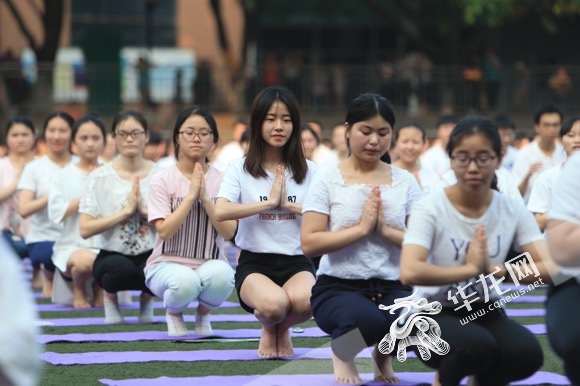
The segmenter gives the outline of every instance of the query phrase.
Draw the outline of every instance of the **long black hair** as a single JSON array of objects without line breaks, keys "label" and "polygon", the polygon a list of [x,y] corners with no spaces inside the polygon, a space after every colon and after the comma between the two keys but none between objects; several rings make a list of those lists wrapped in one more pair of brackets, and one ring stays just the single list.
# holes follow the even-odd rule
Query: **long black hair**
[{"label": "long black hair", "polygon": [[282,150],[282,159],[292,174],[292,178],[299,184],[303,181],[306,176],[308,168],[302,147],[301,136],[301,117],[299,104],[294,94],[288,89],[281,87],[268,87],[261,91],[255,98],[251,107],[249,128],[250,130],[250,136],[244,164],[244,170],[255,178],[266,177],[267,174],[263,164],[265,160],[265,142],[262,135],[262,129],[263,123],[269,110],[274,103],[279,102],[285,104],[289,111],[292,124],[292,131],[288,140]]}]

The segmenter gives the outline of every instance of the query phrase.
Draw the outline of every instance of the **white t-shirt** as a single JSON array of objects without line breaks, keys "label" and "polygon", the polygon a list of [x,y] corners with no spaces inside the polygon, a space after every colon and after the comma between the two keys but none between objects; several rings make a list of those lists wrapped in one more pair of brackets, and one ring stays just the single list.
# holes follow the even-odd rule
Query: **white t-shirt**
[{"label": "white t-shirt", "polygon": [[[48,156],[45,156],[34,160],[27,164],[21,176],[18,186],[18,190],[29,190],[35,193],[34,197],[35,199],[49,195],[52,179],[55,174],[63,168],[60,165],[52,162]],[[48,207],[45,208],[35,213],[30,216],[31,220],[29,231],[25,242],[32,243],[44,241],[55,241],[60,237],[62,230],[62,224],[56,224],[51,221],[48,216]],[[69,165],[76,161],[75,157],[70,159]]]},{"label": "white t-shirt", "polygon": [[[113,164],[109,163],[92,172],[89,176],[86,188],[80,201],[79,213],[88,214],[94,218],[105,217],[118,212],[123,208],[132,189],[133,182],[122,179],[113,168]],[[156,232],[154,227],[150,225],[146,219],[136,213],[119,224],[101,233],[99,249],[134,256],[152,249],[155,241]],[[153,167],[149,174],[144,178],[140,179],[140,193],[142,202],[147,202],[150,180],[159,168]]]},{"label": "white t-shirt", "polygon": [[[400,249],[389,243],[376,233],[372,234],[341,249],[323,256],[321,260],[318,275],[327,275],[347,279],[361,279],[378,278],[386,280],[399,280],[399,271]],[[373,187],[365,184],[346,184],[343,179],[338,165],[331,165],[321,170],[313,182],[303,206],[303,213],[310,211],[328,215],[330,232],[354,226],[359,223],[364,206]],[[388,225],[399,230],[406,230],[405,222],[415,202],[423,196],[421,189],[413,176],[405,170],[392,166],[392,185],[380,185],[384,218]]]},{"label": "white t-shirt", "polygon": [[552,204],[549,213],[549,218],[552,219],[567,221],[580,225],[580,152],[575,152],[564,166],[557,184],[553,190],[553,195]]},{"label": "white t-shirt", "polygon": [[[511,173],[502,167],[495,170],[497,180],[497,187],[499,191],[509,197],[513,198],[522,199],[522,197],[519,191],[518,187],[513,180]],[[457,179],[454,170],[449,170],[441,176],[442,183],[439,187],[444,188],[457,184]]]},{"label": "white t-shirt", "polygon": [[[191,209],[186,219],[173,236],[165,242],[157,234],[154,249],[148,260],[146,269],[162,261],[170,261],[179,263],[192,268],[196,268],[209,259],[221,259],[227,261],[224,254],[224,239],[213,226],[199,198]],[[148,214],[149,222],[159,219],[165,219],[175,211],[189,192],[191,181],[183,175],[175,164],[166,168],[152,177],[149,189]],[[215,168],[210,166],[204,176],[206,193],[214,201],[222,180],[222,173]]]},{"label": "white t-shirt", "polygon": [[547,170],[541,173],[538,177],[531,192],[527,207],[532,213],[538,213],[542,214],[548,212],[550,208],[552,200],[552,189],[556,184],[562,172],[562,165],[558,165]]},{"label": "white t-shirt", "polygon": [[[498,266],[502,266],[512,244],[522,245],[541,240],[543,236],[536,222],[521,200],[514,199],[495,191],[490,206],[480,218],[469,218],[462,215],[450,202],[444,190],[439,190],[419,202],[413,209],[402,245],[418,245],[430,251],[428,262],[440,266],[459,266],[465,263],[467,249],[478,225],[485,224],[489,254],[492,261]],[[467,287],[464,292],[469,295],[469,299],[484,303],[487,288],[491,302],[500,298],[495,290],[482,285],[479,277],[474,277],[465,281],[439,286],[417,286],[418,298],[425,297],[430,300],[437,300],[445,307],[457,308],[461,306],[448,299],[448,291],[452,295],[457,295],[458,286]],[[457,297],[461,304],[461,299]]]},{"label": "white t-shirt", "polygon": [[421,165],[431,170],[437,174],[441,176],[446,172],[451,169],[450,159],[447,153],[441,146],[435,145],[430,148],[425,152],[421,158]]},{"label": "white t-shirt", "polygon": [[419,176],[420,186],[424,194],[428,194],[441,186],[441,177],[436,173],[430,169],[422,166],[419,172]]},{"label": "white t-shirt", "polygon": [[[18,213],[18,192],[14,192],[11,196],[0,202],[0,231],[9,230],[10,232],[22,235],[26,235],[29,227],[30,219],[22,219]],[[13,184],[18,176],[18,170],[12,163],[8,157],[0,158],[0,189],[3,189]]]},{"label": "white t-shirt", "polygon": [[32,386],[39,383],[42,364],[40,357],[41,348],[37,341],[39,330],[36,323],[38,317],[30,287],[23,278],[22,265],[10,246],[0,237],[0,281],[0,333],[0,373],[9,380],[8,384]]},{"label": "white t-shirt", "polygon": [[52,179],[52,186],[49,194],[48,215],[52,222],[63,226],[63,230],[61,235],[56,241],[53,248],[52,260],[56,267],[63,272],[66,271],[68,259],[72,253],[79,249],[88,249],[98,254],[98,234],[85,240],[80,235],[80,215],[78,213],[73,213],[63,221],[64,216],[70,202],[82,196],[88,179],[89,173],[85,172],[75,165],[71,164],[56,173]]},{"label": "white t-shirt", "polygon": [[[303,255],[300,242],[300,228],[302,220],[301,215],[284,211],[279,208],[275,208],[239,220],[238,230],[235,240],[237,247],[256,253],[270,253],[288,255]],[[267,171],[267,178],[254,178],[243,169],[245,158],[232,160],[227,169],[217,197],[225,198],[231,202],[241,204],[253,203],[267,199],[270,193],[276,175]],[[317,170],[316,164],[307,160],[308,171],[305,178],[301,184],[297,184],[291,176],[291,172],[286,169],[286,195],[297,203],[304,203],[310,185]]]},{"label": "white t-shirt", "polygon": [[[559,220],[573,223],[580,226],[580,152],[575,152],[564,166],[559,179],[553,189],[552,204],[549,210],[548,215],[549,219]],[[580,268],[562,268],[563,273],[574,275],[578,283],[580,283]]]},{"label": "white t-shirt", "polygon": [[506,153],[502,159],[501,166],[502,167],[511,172],[512,170],[518,155],[518,149],[512,146],[508,146],[506,152]]},{"label": "white t-shirt", "polygon": [[527,203],[533,187],[540,173],[552,167],[562,164],[566,160],[566,155],[562,145],[556,142],[554,153],[549,157],[544,154],[539,147],[537,141],[532,141],[529,145],[520,150],[517,156],[516,161],[513,167],[512,172],[516,185],[519,186],[523,181],[529,170],[531,165],[537,162],[542,162],[543,166],[540,170],[531,176],[528,182],[527,189],[524,195],[524,201]]}]

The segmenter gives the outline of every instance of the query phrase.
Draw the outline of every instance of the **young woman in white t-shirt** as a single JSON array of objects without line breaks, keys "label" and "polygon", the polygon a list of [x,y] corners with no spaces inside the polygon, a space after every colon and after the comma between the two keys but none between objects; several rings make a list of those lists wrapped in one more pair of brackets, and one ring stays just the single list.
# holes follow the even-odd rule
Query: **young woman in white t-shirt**
[{"label": "young woman in white t-shirt", "polygon": [[27,250],[25,240],[25,236],[27,225],[18,214],[18,201],[17,188],[22,171],[26,165],[33,160],[34,135],[35,131],[33,123],[27,118],[22,116],[16,116],[8,121],[5,132],[8,155],[0,159],[0,230],[7,242],[21,258],[27,257]]},{"label": "young woman in white t-shirt", "polygon": [[[391,165],[388,152],[395,122],[395,115],[391,102],[378,94],[362,94],[349,105],[345,121],[347,145],[349,149],[349,157],[338,164],[321,169],[311,187],[303,208],[302,247],[308,256],[322,255],[316,283],[313,288],[311,301],[315,320],[322,330],[331,335],[335,378],[338,383],[360,384],[361,380],[354,362],[356,355],[366,347],[376,345],[386,335],[389,326],[396,316],[379,310],[378,304],[391,305],[395,299],[411,295],[411,288],[399,282],[399,268],[400,248],[406,225],[406,220],[415,201],[422,197],[421,189],[412,175],[406,171]],[[393,372],[391,357],[374,350],[373,357],[377,363],[376,381],[390,383],[398,382]]]},{"label": "young woman in white t-shirt", "polygon": [[[565,162],[563,164],[555,166],[541,173],[538,177],[531,191],[530,197],[527,206],[529,210],[533,213],[542,231],[545,230],[548,221],[547,217],[552,201],[553,188],[559,178]],[[563,147],[567,157],[571,156],[573,152],[580,150],[580,116],[573,116],[566,121],[561,127],[560,132],[561,143]]]},{"label": "young woman in white t-shirt", "polygon": [[[69,165],[56,173],[52,180],[52,184],[49,195],[48,214],[51,221],[56,224],[63,224],[62,236],[54,243],[52,261],[65,278],[73,281],[73,308],[88,308],[92,306],[88,299],[86,291],[86,281],[92,277],[92,267],[98,252],[97,245],[97,236],[86,239],[82,238],[79,232],[79,209],[80,199],[86,185],[89,175],[98,165],[98,158],[104,147],[106,135],[105,125],[99,117],[93,114],[88,114],[75,121],[72,131],[72,139],[77,150],[78,162]],[[102,308],[102,289],[97,285],[93,285],[93,306]]]},{"label": "young woman in white t-shirt", "polygon": [[580,309],[578,305],[580,301],[580,245],[578,241],[580,237],[580,174],[580,152],[575,152],[566,162],[559,179],[553,189],[553,199],[548,215],[547,238],[551,254],[555,262],[564,267],[564,273],[568,275],[563,282],[555,286],[551,284],[546,305],[546,323],[549,340],[555,352],[563,359],[565,372],[573,385],[580,385],[580,330],[577,325],[580,318]]},{"label": "young woman in white t-shirt", "polygon": [[145,269],[147,286],[164,301],[169,336],[185,336],[189,334],[183,318],[183,312],[192,301],[198,300],[195,325],[195,333],[199,335],[212,335],[209,312],[224,302],[230,295],[234,287],[234,272],[224,256],[224,239],[232,239],[237,225],[236,221],[216,222],[214,201],[222,180],[222,173],[206,162],[207,156],[217,144],[219,137],[216,121],[210,113],[201,107],[192,107],[181,112],[176,121],[173,133],[173,140],[176,150],[177,163],[165,168],[154,176],[150,185],[148,201],[149,222],[155,226],[157,233],[154,250],[149,258]]},{"label": "young woman in white t-shirt", "polygon": [[113,118],[112,129],[119,154],[117,159],[96,169],[90,175],[79,206],[80,220],[80,233],[83,238],[99,235],[99,251],[93,266],[93,278],[105,290],[104,297],[105,323],[110,324],[123,323],[123,318],[119,309],[117,292],[128,290],[141,290],[139,322],[146,323],[153,323],[153,294],[145,284],[144,266],[154,247],[155,235],[155,228],[147,222],[147,198],[150,179],[156,171],[155,163],[144,159],[143,151],[148,139],[147,122],[141,113],[133,110],[127,110],[119,113]]},{"label": "young woman in white t-shirt", "polygon": [[26,165],[18,184],[19,196],[19,214],[24,218],[30,217],[30,225],[26,239],[29,259],[30,257],[33,267],[42,271],[42,297],[48,297],[52,296],[52,284],[55,267],[52,261],[53,247],[55,242],[61,235],[62,225],[52,223],[48,217],[48,196],[51,185],[51,179],[57,172],[71,163],[73,159],[70,149],[72,128],[74,120],[69,114],[62,112],[57,112],[50,115],[45,122],[41,136],[47,145],[47,155],[36,159]]},{"label": "young woman in white t-shirt", "polygon": [[300,230],[302,206],[316,167],[312,162],[305,159],[300,138],[300,112],[298,102],[290,90],[279,87],[270,87],[261,91],[254,100],[250,116],[250,138],[246,157],[231,161],[226,171],[218,196],[215,215],[218,221],[239,220],[239,226],[235,239],[236,245],[242,249],[235,275],[236,287],[242,308],[256,316],[263,326],[258,352],[259,357],[292,356],[294,352],[289,332],[290,327],[310,319],[311,315],[310,300],[311,288],[315,281],[313,264],[303,254],[300,244]]},{"label": "young woman in white t-shirt", "polygon": [[[456,184],[427,196],[413,208],[403,243],[401,262],[401,279],[403,283],[418,286],[416,298],[441,302],[442,312],[429,316],[439,324],[442,339],[449,344],[450,351],[444,355],[433,353],[425,363],[439,371],[433,385],[458,385],[465,376],[474,376],[479,385],[502,385],[531,376],[543,363],[542,349],[535,336],[524,327],[507,317],[500,301],[499,282],[512,277],[507,269],[518,269],[527,274],[522,277],[515,275],[521,282],[547,281],[550,277],[542,259],[548,252],[540,230],[521,200],[508,197],[491,188],[501,152],[501,140],[495,123],[483,117],[465,117],[453,130],[447,149],[457,180]],[[505,262],[510,246],[514,243],[530,254],[533,261],[523,259]]]},{"label": "young woman in white t-shirt", "polygon": [[399,158],[392,164],[402,169],[406,170],[413,175],[421,187],[424,194],[428,193],[439,187],[441,180],[438,174],[431,169],[423,166],[420,161],[420,157],[424,148],[426,140],[426,131],[420,123],[414,121],[410,121],[402,124],[395,132],[395,145]]}]

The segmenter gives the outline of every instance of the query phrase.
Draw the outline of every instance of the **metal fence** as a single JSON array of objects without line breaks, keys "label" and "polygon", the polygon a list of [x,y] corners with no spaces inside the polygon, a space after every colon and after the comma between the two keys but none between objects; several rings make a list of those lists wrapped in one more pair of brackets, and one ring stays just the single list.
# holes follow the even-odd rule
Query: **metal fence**
[{"label": "metal fence", "polygon": [[406,115],[437,114],[447,109],[458,113],[501,112],[516,114],[530,114],[540,103],[556,103],[569,113],[580,113],[580,66],[565,66],[565,74],[555,66],[525,69],[521,67],[503,68],[499,82],[489,82],[463,67],[433,67],[430,71],[417,75],[385,68],[377,65],[356,66],[333,65],[314,67],[305,67],[289,76],[274,74],[266,68],[257,68],[252,77],[231,74],[225,68],[201,66],[194,71],[194,77],[183,78],[177,68],[168,67],[155,77],[145,73],[123,74],[121,67],[104,65],[82,68],[62,67],[43,63],[32,70],[10,63],[3,63],[0,67],[0,113],[6,116],[18,113],[33,114],[38,111],[52,110],[55,105],[77,104],[86,105],[88,110],[103,114],[131,105],[141,106],[145,109],[161,105],[180,107],[191,103],[201,104],[216,112],[247,113],[252,99],[263,87],[276,84],[286,86],[295,92],[305,114],[343,114],[349,101],[364,91],[380,93],[392,101],[398,111],[403,111]]}]

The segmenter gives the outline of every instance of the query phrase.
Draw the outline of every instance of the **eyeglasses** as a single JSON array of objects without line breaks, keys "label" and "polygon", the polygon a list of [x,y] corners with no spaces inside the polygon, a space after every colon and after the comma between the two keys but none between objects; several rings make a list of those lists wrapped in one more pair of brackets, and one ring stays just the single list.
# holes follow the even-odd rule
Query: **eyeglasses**
[{"label": "eyeglasses", "polygon": [[209,130],[202,130],[198,132],[194,131],[179,131],[178,133],[182,135],[183,139],[187,142],[193,142],[196,136],[198,137],[200,141],[204,141],[208,140],[213,133]]},{"label": "eyeglasses", "polygon": [[461,154],[461,155],[453,156],[449,157],[455,162],[456,166],[463,168],[468,167],[472,161],[475,161],[476,165],[481,168],[485,168],[491,166],[493,160],[498,158],[494,156],[489,154],[481,154],[475,157],[471,157],[467,155]]},{"label": "eyeglasses", "polygon": [[119,137],[120,139],[125,140],[130,136],[133,139],[137,139],[144,135],[146,131],[140,130],[133,130],[135,131],[127,132],[123,131],[115,132],[114,135],[115,137]]}]

